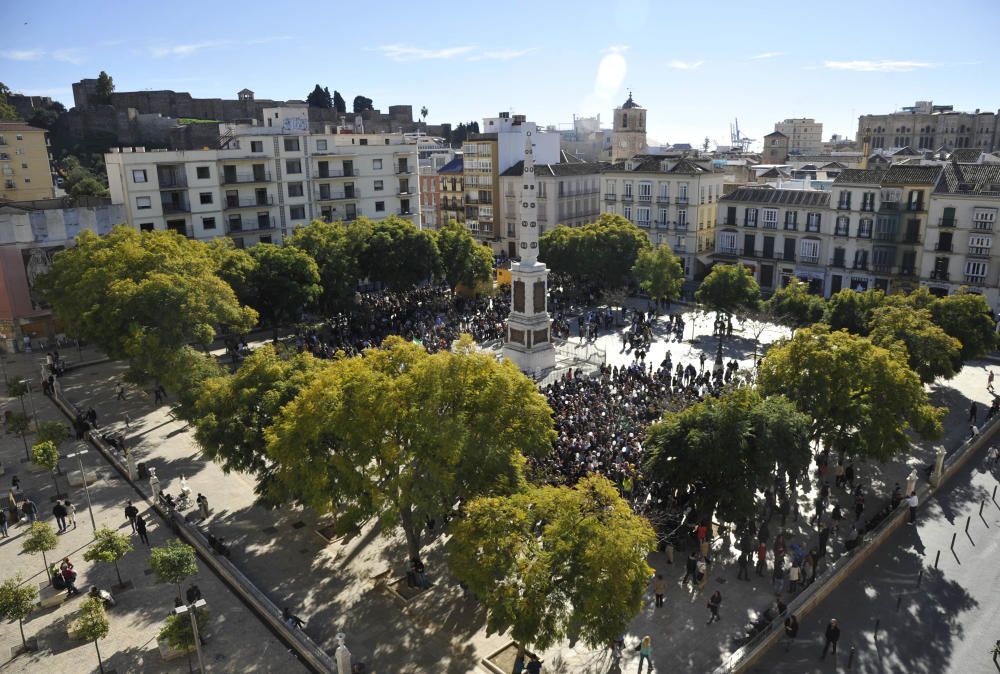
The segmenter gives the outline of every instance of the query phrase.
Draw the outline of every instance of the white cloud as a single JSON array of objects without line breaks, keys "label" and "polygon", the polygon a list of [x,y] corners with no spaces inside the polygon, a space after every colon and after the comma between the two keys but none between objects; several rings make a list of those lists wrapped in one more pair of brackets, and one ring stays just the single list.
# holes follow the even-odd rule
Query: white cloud
[{"label": "white cloud", "polygon": [[182,57],[189,56],[203,50],[231,46],[233,42],[225,40],[208,40],[194,43],[171,45],[154,45],[149,47],[149,51],[152,56],[159,58],[174,56],[178,56]]},{"label": "white cloud", "polygon": [[45,52],[41,50],[8,50],[0,52],[0,56],[6,59],[18,61],[28,61],[39,60],[44,56]]},{"label": "white cloud", "polygon": [[472,46],[453,47],[438,49],[430,49],[397,44],[379,46],[374,50],[382,52],[389,59],[400,62],[436,59],[448,59],[463,55],[472,51],[476,48]]},{"label": "white cloud", "polygon": [[765,52],[752,56],[750,60],[761,60],[768,59],[781,56],[785,53],[773,51],[771,52]]},{"label": "white cloud", "polygon": [[924,62],[887,60],[872,61],[868,60],[856,60],[854,61],[824,61],[824,67],[828,69],[861,72],[908,72],[913,70],[935,68],[936,64]]},{"label": "white cloud", "polygon": [[612,45],[604,49],[602,49],[600,53],[621,53],[627,51],[630,47],[630,45]]},{"label": "white cloud", "polygon": [[593,95],[598,99],[609,99],[617,93],[623,82],[627,71],[627,61],[620,51],[614,51],[605,54],[600,61],[595,79]]},{"label": "white cloud", "polygon": [[79,65],[84,62],[83,50],[75,48],[65,48],[56,50],[51,53],[51,58],[56,61]]},{"label": "white cloud", "polygon": [[698,68],[703,65],[704,61],[688,62],[677,60],[672,60],[668,65],[670,68],[680,70],[693,70]]},{"label": "white cloud", "polygon": [[538,50],[538,48],[527,48],[525,49],[516,50],[512,49],[493,51],[488,51],[469,57],[468,61],[491,60],[507,61],[521,57]]}]

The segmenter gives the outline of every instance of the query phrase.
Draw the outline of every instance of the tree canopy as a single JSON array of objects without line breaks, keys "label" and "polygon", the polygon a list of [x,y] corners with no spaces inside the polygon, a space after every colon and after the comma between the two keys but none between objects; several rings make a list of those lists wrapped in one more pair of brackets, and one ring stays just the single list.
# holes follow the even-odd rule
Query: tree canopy
[{"label": "tree canopy", "polygon": [[510,630],[513,638],[523,646],[529,644],[544,650],[568,636],[580,639],[593,648],[602,648],[619,637],[640,609],[645,588],[653,571],[645,561],[657,541],[649,521],[635,514],[610,482],[602,476],[589,476],[572,487],[544,486],[508,496],[475,499],[468,504],[464,516],[452,525],[448,561],[451,570],[487,608],[489,633]]},{"label": "tree canopy", "polygon": [[333,108],[333,100],[328,88],[323,88],[317,83],[312,91],[308,95],[305,100],[310,107],[323,108]]},{"label": "tree canopy", "polygon": [[435,232],[435,239],[440,258],[443,278],[452,290],[460,284],[473,288],[479,283],[487,281],[491,278],[493,261],[493,256],[489,248],[476,242],[467,228],[453,221]]},{"label": "tree canopy", "polygon": [[366,110],[373,110],[373,103],[372,99],[359,95],[353,99],[353,113],[359,113]]},{"label": "tree canopy", "polygon": [[0,618],[7,620],[17,620],[24,648],[28,649],[23,629],[23,620],[28,617],[35,608],[38,595],[38,590],[33,584],[24,582],[21,575],[17,573],[3,581],[0,585]]},{"label": "tree canopy", "polygon": [[984,297],[978,294],[969,292],[960,292],[938,298],[930,305],[930,311],[935,323],[949,335],[958,339],[961,344],[960,355],[963,360],[975,359],[996,348],[997,338],[990,308]]},{"label": "tree canopy", "polygon": [[170,539],[165,545],[152,548],[149,559],[150,565],[160,582],[173,584],[177,587],[178,598],[182,598],[180,591],[180,584],[188,577],[196,574],[198,572],[195,553],[192,547],[175,539]]},{"label": "tree canopy", "polygon": [[525,457],[539,457],[550,451],[554,434],[550,408],[533,383],[511,364],[473,351],[470,337],[461,338],[455,350],[429,355],[423,347],[390,336],[379,349],[368,349],[363,356],[333,360],[283,408],[274,424],[266,430],[269,455],[274,462],[275,488],[321,512],[337,512],[337,526],[342,532],[355,531],[370,517],[378,517],[386,532],[399,523],[403,528],[412,557],[419,554],[421,533],[425,522],[451,512],[456,505],[479,495],[507,494],[523,486]]},{"label": "tree canopy", "polygon": [[779,321],[794,328],[803,327],[821,321],[823,317],[826,303],[823,297],[809,293],[808,285],[793,276],[785,287],[778,288],[766,302],[767,311]]},{"label": "tree canopy", "polygon": [[773,345],[759,365],[759,384],[764,395],[786,394],[812,421],[811,436],[820,440],[831,450],[866,456],[884,461],[909,447],[908,431],[912,429],[923,437],[933,437],[941,433],[942,410],[931,405],[918,375],[907,366],[905,350],[884,348],[874,345],[869,339],[841,331],[831,332],[824,323],[800,330],[790,339]]},{"label": "tree canopy", "polygon": [[759,285],[749,270],[743,264],[735,265],[715,264],[702,282],[695,294],[696,300],[714,311],[729,314],[736,314],[756,308],[760,300]]},{"label": "tree canopy", "polygon": [[95,87],[94,95],[97,102],[104,104],[110,104],[111,100],[111,94],[115,91],[115,86],[112,77],[102,70],[99,74]]},{"label": "tree canopy", "polygon": [[130,536],[107,527],[102,527],[94,533],[95,541],[84,553],[84,559],[89,562],[111,563],[114,565],[119,584],[124,585],[117,562],[134,550]]},{"label": "tree canopy", "polygon": [[333,106],[336,111],[341,114],[346,114],[346,102],[340,93],[340,92],[335,90],[333,94]]},{"label": "tree canopy", "polygon": [[371,224],[371,232],[361,258],[361,264],[364,275],[371,281],[382,283],[393,289],[405,289],[440,275],[440,258],[434,234],[426,230],[419,230],[411,221],[392,216]]},{"label": "tree canopy", "polygon": [[632,272],[641,287],[652,299],[671,301],[679,298],[684,279],[684,272],[680,261],[667,244],[661,244],[655,247],[644,247],[639,252]]},{"label": "tree canopy", "polygon": [[119,226],[103,237],[86,230],[77,239],[77,245],[55,255],[51,271],[40,278],[39,285],[67,331],[94,343],[112,358],[128,358],[134,369],[156,376],[163,374],[163,367],[180,347],[191,342],[204,346],[212,343],[219,323],[241,332],[248,331],[256,322],[256,312],[239,304],[233,290],[215,274],[216,265],[205,244],[187,239],[172,231],[139,232],[126,226]]},{"label": "tree canopy", "polygon": [[614,288],[622,286],[635,265],[640,251],[651,247],[648,237],[635,225],[621,216],[604,213],[597,222],[577,227],[560,225],[544,233],[539,239],[539,259],[546,263],[552,271],[567,274],[579,280],[593,283],[603,288]]},{"label": "tree canopy", "polygon": [[648,429],[646,473],[652,478],[682,490],[690,485],[701,485],[699,509],[704,518],[715,516],[724,521],[736,521],[753,511],[755,494],[759,486],[769,482],[776,468],[792,475],[799,474],[807,468],[810,460],[810,419],[781,394],[763,398],[756,389],[749,387],[727,388],[720,397],[709,397],[680,411],[668,412]]},{"label": "tree canopy", "polygon": [[940,376],[946,379],[953,377],[961,366],[961,342],[948,334],[934,323],[930,310],[888,305],[875,309],[871,314],[869,337],[873,344],[891,349],[901,346],[905,350],[909,367],[917,373],[923,383],[930,383]]},{"label": "tree canopy", "polygon": [[347,225],[341,222],[328,223],[321,220],[315,220],[309,225],[296,229],[288,243],[308,253],[316,262],[321,280],[322,292],[319,302],[323,309],[329,311],[351,299],[359,281],[363,275],[361,260],[367,248],[372,229],[372,223],[364,217]]},{"label": "tree canopy", "polygon": [[275,463],[268,457],[265,432],[274,422],[282,407],[295,398],[298,393],[316,377],[325,364],[306,353],[283,357],[269,344],[254,351],[233,375],[221,375],[203,381],[193,415],[197,439],[207,456],[220,464],[225,472],[236,471],[256,477],[256,492],[263,503],[274,506],[281,502],[270,494]]},{"label": "tree canopy", "polygon": [[248,250],[254,263],[247,275],[247,284],[250,297],[249,304],[258,311],[263,321],[276,330],[278,326],[297,320],[303,312],[318,299],[322,291],[317,264],[309,254],[294,246],[281,246],[264,243],[259,243]]},{"label": "tree canopy", "polygon": [[866,291],[860,292],[850,289],[843,289],[837,293],[833,294],[827,302],[824,318],[824,322],[828,324],[833,331],[844,329],[851,333],[865,336],[868,334],[872,311],[881,306],[885,299],[884,293],[880,290],[871,289]]},{"label": "tree canopy", "polygon": [[45,567],[46,578],[50,578],[45,553],[54,550],[58,544],[58,538],[50,523],[41,521],[35,521],[30,526],[27,532],[22,539],[22,552],[29,554],[41,553]]}]

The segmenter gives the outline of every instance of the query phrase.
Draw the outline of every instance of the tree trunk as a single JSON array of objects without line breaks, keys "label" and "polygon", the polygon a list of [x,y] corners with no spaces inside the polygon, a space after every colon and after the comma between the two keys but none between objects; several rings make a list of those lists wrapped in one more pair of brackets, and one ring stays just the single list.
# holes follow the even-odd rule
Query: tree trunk
[{"label": "tree trunk", "polygon": [[47,563],[47,559],[44,551],[42,551],[43,562],[45,570],[45,574],[51,586],[53,581],[52,577],[49,572],[49,566]]},{"label": "tree trunk", "polygon": [[57,497],[61,495],[59,489],[58,484],[54,470],[50,473],[56,490],[56,495]]},{"label": "tree trunk", "polygon": [[20,435],[23,443],[26,455],[26,459],[31,462],[31,457],[29,449],[26,440],[25,434],[22,432]]},{"label": "tree trunk", "polygon": [[120,573],[118,565],[116,560],[113,560],[113,561],[115,568],[120,588],[124,586],[124,583],[120,575]]},{"label": "tree trunk", "polygon": [[23,646],[26,652],[28,648],[23,630],[23,620],[19,618],[19,627]]},{"label": "tree trunk", "polygon": [[99,664],[100,673],[104,674],[103,663],[99,648],[97,639],[95,639],[94,642],[97,653]]},{"label": "tree trunk", "polygon": [[419,559],[420,549],[420,525],[414,524],[412,513],[408,507],[400,510],[400,516],[401,526],[405,535],[410,559]]}]

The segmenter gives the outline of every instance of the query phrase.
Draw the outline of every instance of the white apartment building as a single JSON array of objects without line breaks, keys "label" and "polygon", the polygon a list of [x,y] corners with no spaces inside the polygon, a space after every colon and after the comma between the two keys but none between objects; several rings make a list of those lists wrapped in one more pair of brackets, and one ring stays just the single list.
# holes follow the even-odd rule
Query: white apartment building
[{"label": "white apartment building", "polygon": [[740,263],[752,271],[762,290],[768,293],[786,285],[792,277],[808,283],[812,292],[822,294],[829,289],[828,274],[838,261],[842,268],[845,251],[841,247],[836,255],[831,235],[832,219],[829,209],[830,192],[800,189],[778,189],[768,186],[749,186],[737,188],[719,200],[715,252],[710,256],[712,261],[730,264]]},{"label": "white apartment building", "polygon": [[[577,226],[594,222],[599,218],[601,212],[600,195],[601,170],[608,165],[600,162],[577,163],[535,164],[538,231],[539,236],[559,224]],[[523,161],[519,161],[501,175],[501,189],[503,196],[503,217],[504,229],[501,235],[502,247],[510,257],[516,257],[518,248],[517,203],[521,193]]]},{"label": "white apartment building", "polygon": [[323,133],[310,133],[306,105],[264,109],[264,125],[220,125],[220,149],[180,151],[121,148],[105,155],[112,202],[125,205],[129,224],[141,230],[171,229],[198,240],[230,235],[240,248],[260,242],[280,242],[297,228],[317,218],[350,221],[362,216],[377,220],[392,215],[413,219],[419,212],[418,148],[401,134],[353,134],[326,124]]},{"label": "white apartment building", "polygon": [[811,118],[791,118],[775,123],[774,130],[783,134],[788,138],[788,153],[792,155],[808,155],[821,153],[823,148],[822,135],[823,124]]},{"label": "white apartment building", "polygon": [[993,244],[1000,201],[1000,164],[948,164],[943,167],[939,181],[931,196],[927,230],[920,269],[920,282],[934,295],[952,294],[964,286],[972,291],[983,293],[995,313],[1000,307],[998,288],[1000,281],[1000,252]]},{"label": "white apartment building", "polygon": [[604,191],[602,212],[622,215],[645,231],[654,244],[667,243],[684,265],[686,279],[691,279],[701,272],[704,265],[697,257],[699,253],[710,253],[715,247],[716,208],[726,180],[726,172],[714,168],[711,162],[698,161],[685,157],[668,157],[656,155],[638,155],[605,168],[601,176]]}]

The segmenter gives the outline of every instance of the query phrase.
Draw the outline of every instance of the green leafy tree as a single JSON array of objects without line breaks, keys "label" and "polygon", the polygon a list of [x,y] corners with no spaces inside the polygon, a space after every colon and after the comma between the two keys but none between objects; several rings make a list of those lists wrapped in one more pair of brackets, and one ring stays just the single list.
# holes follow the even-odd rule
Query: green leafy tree
[{"label": "green leafy tree", "polygon": [[58,173],[64,178],[63,188],[72,197],[87,196],[95,196],[100,197],[107,196],[108,190],[106,179],[103,175],[94,173],[91,169],[83,166],[77,157],[70,155],[61,159],[57,166]]},{"label": "green leafy tree", "polygon": [[8,101],[8,97],[12,92],[6,85],[0,82],[0,121],[16,121],[18,117],[17,113],[13,106]]},{"label": "green leafy tree", "polygon": [[959,340],[961,347],[960,355],[962,360],[969,360],[979,357],[996,348],[997,338],[990,308],[983,295],[968,292],[960,292],[939,298],[930,305],[930,311],[935,323],[949,335]]},{"label": "green leafy tree", "polygon": [[769,312],[781,322],[795,329],[816,323],[823,319],[825,308],[825,300],[820,296],[809,293],[807,284],[793,277],[786,286],[778,289],[765,303]]},{"label": "green leafy tree", "polygon": [[159,380],[167,389],[176,393],[177,405],[172,409],[177,416],[190,422],[194,419],[195,404],[200,394],[202,382],[221,375],[223,370],[218,361],[209,353],[201,353],[190,347],[183,347],[167,354],[164,361],[159,364]]},{"label": "green leafy tree", "polygon": [[361,260],[368,245],[372,224],[367,218],[359,218],[348,226],[341,222],[328,223],[321,220],[315,220],[307,226],[297,228],[288,243],[306,252],[316,261],[321,279],[322,293],[319,303],[323,310],[332,311],[352,299],[359,281],[364,273],[361,268]]},{"label": "green leafy tree", "polygon": [[911,429],[923,437],[934,437],[940,434],[943,410],[931,405],[918,375],[907,364],[905,351],[898,349],[889,350],[875,345],[868,339],[843,331],[831,332],[824,323],[799,330],[791,339],[772,346],[760,364],[759,382],[763,394],[768,395],[784,394],[812,419],[811,437],[822,441],[827,448],[842,453],[849,452],[883,461],[909,448]]},{"label": "green leafy tree", "polygon": [[51,271],[39,279],[39,286],[67,331],[90,341],[111,357],[128,359],[133,369],[156,377],[163,376],[165,366],[182,346],[193,343],[207,347],[213,340],[220,324],[241,332],[249,330],[256,322],[256,312],[239,304],[231,288],[215,274],[215,263],[205,244],[185,238],[172,231],[141,232],[120,225],[103,237],[85,230],[77,239],[77,245],[55,255]]},{"label": "green leafy tree", "polygon": [[428,109],[426,106],[422,106],[420,110],[420,114],[423,120],[426,129],[426,119],[429,113]]},{"label": "green leafy tree", "polygon": [[80,613],[73,625],[74,630],[82,641],[93,641],[97,653],[100,671],[104,673],[103,662],[99,649],[98,640],[107,637],[110,630],[110,622],[102,599],[98,597],[88,597],[81,605]]},{"label": "green leafy tree", "polygon": [[725,521],[735,521],[754,511],[754,494],[772,481],[776,467],[795,475],[806,468],[810,459],[809,444],[809,419],[788,400],[780,395],[765,399],[752,387],[735,387],[726,390],[720,397],[711,397],[677,412],[670,412],[648,429],[646,470],[653,478],[680,488],[695,484],[701,485],[699,509],[702,516],[709,518],[714,516]]},{"label": "green leafy tree", "polygon": [[394,289],[406,289],[440,274],[440,256],[433,232],[418,229],[412,222],[393,216],[374,223],[361,259],[365,276],[372,281],[382,283]]},{"label": "green leafy tree", "polygon": [[24,446],[26,459],[30,461],[31,457],[29,448],[26,441],[26,435],[29,433],[31,424],[30,417],[24,413],[15,411],[11,413],[8,419],[7,428],[8,432],[12,433],[21,438]]},{"label": "green leafy tree", "polygon": [[57,449],[70,437],[70,432],[65,423],[53,421],[41,421],[37,423],[36,436],[36,442],[50,442],[55,445]]},{"label": "green leafy tree", "polygon": [[340,92],[335,90],[333,94],[333,106],[336,111],[341,114],[346,114],[346,102],[340,93]]},{"label": "green leafy tree", "polygon": [[307,252],[293,246],[279,246],[271,244],[259,244],[250,249],[250,255],[255,264],[246,278],[251,298],[250,304],[259,312],[263,321],[271,326],[276,337],[279,326],[298,319],[302,313],[318,299],[322,290],[317,264]]},{"label": "green leafy tree", "polygon": [[84,559],[90,563],[113,563],[120,588],[125,585],[121,577],[118,562],[134,549],[129,536],[103,526],[95,532],[95,542],[84,552]]},{"label": "green leafy tree", "polygon": [[55,549],[58,544],[58,538],[51,525],[46,522],[36,521],[31,524],[22,541],[22,552],[29,554],[41,553],[46,576],[51,583],[50,569],[47,560],[46,553]]},{"label": "green leafy tree", "polygon": [[110,104],[111,100],[111,96],[115,89],[112,77],[102,70],[99,75],[95,87],[95,100],[99,103]]},{"label": "green leafy tree", "polygon": [[247,250],[236,248],[234,241],[227,237],[220,237],[207,242],[208,253],[213,262],[215,274],[232,288],[238,300],[246,305],[252,297],[250,285],[250,276],[256,265],[256,261]]},{"label": "green leafy tree", "polygon": [[961,366],[961,342],[948,334],[934,323],[931,312],[927,309],[916,309],[900,306],[887,305],[872,311],[869,337],[874,344],[890,349],[900,343],[906,353],[909,367],[917,373],[924,384],[929,383],[940,377],[947,379],[953,377]]},{"label": "green leafy tree", "polygon": [[59,494],[59,488],[55,473],[60,458],[60,454],[56,445],[51,441],[36,442],[32,447],[32,462],[39,466],[43,466],[49,470],[52,479],[58,496]]},{"label": "green leafy tree", "polygon": [[861,292],[849,289],[844,289],[830,297],[826,306],[824,320],[830,327],[832,331],[845,330],[854,334],[865,336],[868,334],[871,315],[874,310],[885,303],[886,298],[882,290],[869,290]]},{"label": "green leafy tree", "polygon": [[11,377],[7,379],[6,384],[7,395],[12,398],[18,398],[22,411],[26,413],[24,405],[24,397],[28,392],[29,390],[27,382],[17,377]]},{"label": "green leafy tree", "polygon": [[[167,642],[172,648],[182,651],[189,651],[195,647],[195,641],[190,616],[186,613],[181,615],[172,614],[167,618],[164,626],[158,634],[158,638]],[[199,634],[204,634],[210,615],[205,607],[194,608]]]},{"label": "green leafy tree", "polygon": [[373,103],[372,99],[359,95],[353,99],[353,113],[359,113],[368,110],[373,110]]},{"label": "green leafy tree", "polygon": [[150,565],[160,582],[174,584],[177,590],[177,597],[183,601],[181,593],[180,584],[187,578],[198,573],[195,552],[193,548],[173,538],[162,546],[154,547],[150,554]]},{"label": "green leafy tree", "polygon": [[597,222],[577,227],[559,225],[541,236],[539,242],[539,259],[546,263],[553,271],[570,275],[579,281],[592,283],[602,288],[614,288],[622,286],[635,265],[640,251],[651,247],[648,237],[635,225],[621,216],[610,214],[602,214]]},{"label": "green leafy tree", "polygon": [[525,457],[541,457],[550,452],[554,434],[550,409],[534,384],[509,361],[501,362],[475,351],[471,338],[464,336],[453,350],[430,355],[422,347],[391,336],[378,349],[368,349],[363,356],[333,360],[281,410],[276,422],[267,431],[269,456],[275,463],[275,488],[321,512],[338,511],[337,526],[343,532],[357,531],[368,518],[377,517],[388,535],[397,524],[403,528],[411,557],[418,557],[424,524],[476,496],[509,493],[523,487]]},{"label": "green leafy tree", "polygon": [[24,583],[20,573],[4,580],[0,587],[0,617],[7,620],[17,620],[24,649],[28,651],[28,647],[23,628],[23,620],[29,616],[34,609],[38,596],[38,589],[32,584]]},{"label": "green leafy tree", "polygon": [[274,422],[282,407],[294,399],[299,392],[315,378],[324,363],[305,353],[284,357],[269,345],[254,351],[232,376],[218,376],[205,381],[201,386],[195,414],[196,438],[207,456],[220,464],[225,472],[235,471],[256,477],[256,492],[263,503],[274,506],[281,503],[270,494],[275,465],[268,456],[265,432]]},{"label": "green leafy tree", "polygon": [[481,282],[489,281],[492,274],[493,257],[490,249],[476,242],[467,228],[453,221],[435,232],[436,243],[440,256],[444,279],[450,288],[454,289],[461,284],[473,289]]},{"label": "green leafy tree", "polygon": [[333,107],[333,102],[328,88],[321,88],[319,84],[316,84],[312,92],[306,98],[307,103],[310,107],[323,108],[327,109]]},{"label": "green leafy tree", "polygon": [[684,272],[680,261],[667,244],[661,244],[653,248],[644,248],[639,251],[637,259],[632,271],[641,288],[655,301],[673,301],[679,297],[684,280]]},{"label": "green leafy tree", "polygon": [[612,483],[600,476],[589,476],[572,487],[544,486],[513,495],[475,499],[467,505],[464,516],[452,525],[448,559],[450,569],[487,608],[489,633],[509,630],[522,652],[528,644],[543,650],[567,637],[578,638],[597,649],[617,639],[641,608],[643,594],[652,571],[645,560],[656,544],[656,536],[648,520],[634,514]]},{"label": "green leafy tree", "polygon": [[695,294],[696,300],[716,313],[732,315],[755,309],[760,301],[760,293],[759,286],[752,274],[745,266],[716,264],[702,282]]}]

